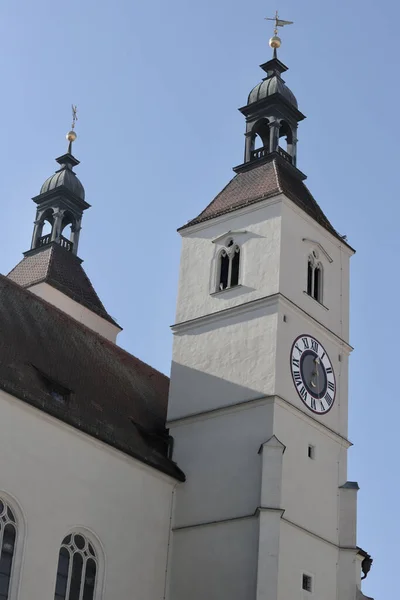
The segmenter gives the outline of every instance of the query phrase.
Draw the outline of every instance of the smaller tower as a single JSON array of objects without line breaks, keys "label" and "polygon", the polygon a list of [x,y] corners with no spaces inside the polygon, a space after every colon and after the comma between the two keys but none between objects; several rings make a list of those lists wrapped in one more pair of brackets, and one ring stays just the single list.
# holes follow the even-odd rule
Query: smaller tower
[{"label": "smaller tower", "polygon": [[[37,206],[32,239],[30,250],[26,251],[23,258],[8,275],[10,279],[56,306],[77,320],[114,342],[121,328],[107,312],[82,266],[82,261],[77,255],[83,212],[91,206],[85,200],[85,190],[72,168],[80,163],[72,154],[72,144],[76,139],[75,124],[77,119],[75,106],[72,106],[73,116],[72,128],[66,136],[69,144],[67,153],[56,159],[60,167],[55,173],[44,182],[38,195],[33,198]],[[50,225],[50,232],[43,234],[43,230],[46,223]],[[70,226],[70,232],[68,237],[65,232]]]},{"label": "smaller tower", "polygon": [[[37,205],[36,216],[31,246],[31,251],[54,242],[67,250],[77,255],[83,211],[91,206],[85,201],[85,192],[83,186],[72,169],[80,163],[72,154],[72,145],[76,138],[75,125],[77,118],[76,107],[72,106],[73,116],[72,128],[66,136],[69,144],[67,153],[55,159],[61,167],[54,174],[45,181],[41,188],[39,195],[32,199]],[[42,235],[44,226],[47,221],[51,225],[51,230],[50,234]],[[63,235],[64,230],[71,225],[71,231],[69,239]]]},{"label": "smaller tower", "polygon": [[293,22],[280,20],[277,14],[274,19],[275,23],[274,36],[269,40],[269,44],[273,50],[273,58],[260,66],[268,75],[253,88],[248,97],[247,105],[240,110],[246,119],[246,134],[244,164],[247,168],[261,159],[273,153],[277,153],[287,160],[291,165],[296,166],[297,130],[298,123],[306,117],[298,109],[297,100],[282,78],[282,74],[289,69],[277,58],[277,49],[281,46],[281,41],[277,34],[278,28]]}]

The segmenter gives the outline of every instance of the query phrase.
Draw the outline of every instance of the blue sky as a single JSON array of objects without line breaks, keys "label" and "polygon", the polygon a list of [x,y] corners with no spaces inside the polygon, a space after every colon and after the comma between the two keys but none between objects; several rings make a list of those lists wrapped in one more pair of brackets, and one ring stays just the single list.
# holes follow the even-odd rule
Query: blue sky
[{"label": "blue sky", "polygon": [[400,254],[398,173],[399,161],[398,4],[392,0],[343,2],[234,0],[170,1],[88,0],[59,3],[49,0],[3,0],[0,9],[0,57],[1,93],[0,198],[3,224],[0,259],[0,272],[7,273],[30,246],[34,208],[30,198],[38,193],[41,183],[57,168],[54,159],[66,150],[65,134],[70,126],[70,104],[79,105],[78,139],[73,150],[82,163],[77,169],[92,207],[85,215],[80,245],[84,266],[108,310],[125,327],[119,342],[128,350],[168,374],[172,342],[169,326],[174,320],[180,246],[176,228],[197,214],[232,177],[231,167],[242,162],[244,122],[237,108],[245,103],[248,92],[263,76],[258,66],[269,57],[270,25],[262,19],[279,8],[282,17],[296,22],[284,31],[281,58],[291,69],[284,77],[298,98],[300,110],[308,116],[299,129],[298,167],[308,175],[308,185],[337,230],[346,235],[358,252],[352,261],[351,300],[351,343],[356,347],[351,360],[350,399],[350,438],[356,445],[350,452],[349,480],[359,480],[359,544],[374,556],[374,565],[363,590],[376,599],[393,596],[398,585],[395,564],[400,527],[397,513],[400,497],[398,476],[400,399],[397,385],[399,321],[398,258]]}]

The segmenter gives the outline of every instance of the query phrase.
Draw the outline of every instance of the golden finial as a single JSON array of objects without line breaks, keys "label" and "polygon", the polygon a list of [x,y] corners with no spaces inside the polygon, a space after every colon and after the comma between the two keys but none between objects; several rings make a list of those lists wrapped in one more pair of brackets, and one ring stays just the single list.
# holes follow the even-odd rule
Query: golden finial
[{"label": "golden finial", "polygon": [[278,11],[275,12],[275,17],[271,18],[265,18],[268,20],[275,21],[274,34],[270,39],[269,42],[270,47],[274,49],[274,56],[276,56],[276,51],[281,45],[281,40],[278,34],[278,27],[284,27],[282,26],[293,24],[293,21],[287,21],[279,19]]},{"label": "golden finial", "polygon": [[69,142],[69,147],[68,151],[71,152],[72,144],[77,138],[77,133],[76,135],[75,129],[76,121],[78,120],[77,113],[77,107],[76,105],[72,105],[72,123],[71,130],[67,133],[66,137]]}]

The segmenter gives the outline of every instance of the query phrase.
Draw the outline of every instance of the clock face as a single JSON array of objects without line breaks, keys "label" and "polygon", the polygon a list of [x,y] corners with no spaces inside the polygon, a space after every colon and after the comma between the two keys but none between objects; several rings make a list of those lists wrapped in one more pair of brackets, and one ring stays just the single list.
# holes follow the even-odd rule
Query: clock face
[{"label": "clock face", "polygon": [[312,411],[319,414],[325,414],[331,409],[334,403],[336,394],[336,385],[335,376],[330,359],[322,345],[314,338],[308,335],[301,335],[294,342],[292,347],[290,361],[293,380],[294,384],[299,395],[304,404]]}]

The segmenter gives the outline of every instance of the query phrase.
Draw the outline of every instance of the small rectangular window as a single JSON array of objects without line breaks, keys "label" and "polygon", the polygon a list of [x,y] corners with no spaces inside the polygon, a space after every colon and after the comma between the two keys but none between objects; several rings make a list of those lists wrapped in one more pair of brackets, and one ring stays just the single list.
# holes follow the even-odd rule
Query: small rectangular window
[{"label": "small rectangular window", "polygon": [[315,459],[315,446],[311,445],[308,445],[308,457],[311,459]]},{"label": "small rectangular window", "polygon": [[312,593],[312,577],[309,575],[303,574],[302,579],[302,586],[303,590],[308,591],[306,592]]}]

